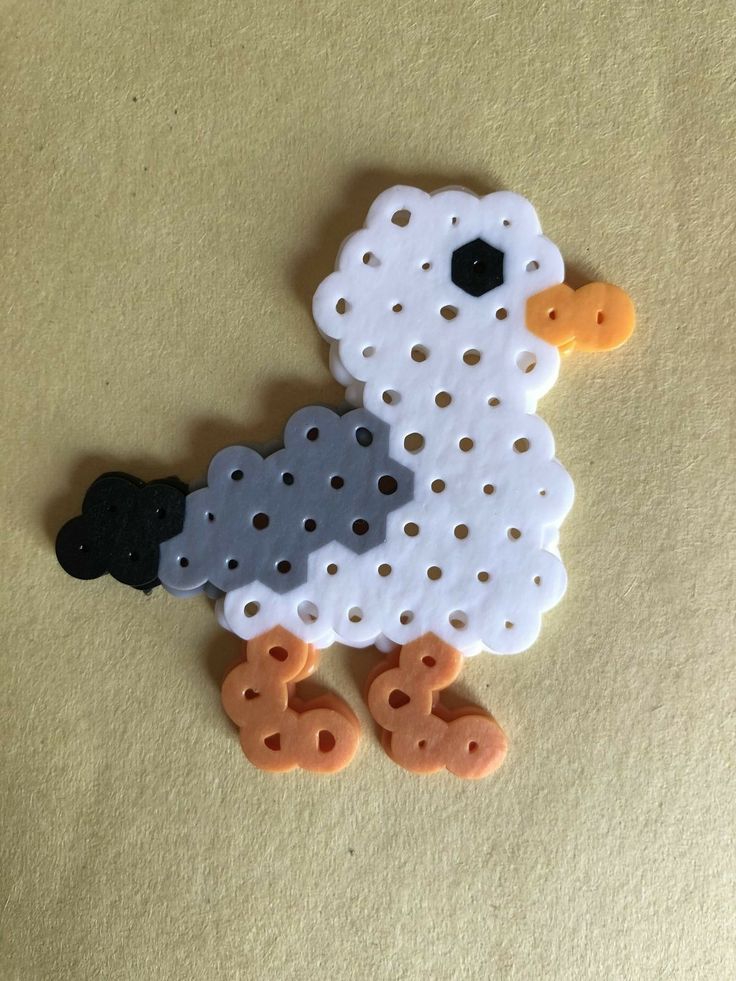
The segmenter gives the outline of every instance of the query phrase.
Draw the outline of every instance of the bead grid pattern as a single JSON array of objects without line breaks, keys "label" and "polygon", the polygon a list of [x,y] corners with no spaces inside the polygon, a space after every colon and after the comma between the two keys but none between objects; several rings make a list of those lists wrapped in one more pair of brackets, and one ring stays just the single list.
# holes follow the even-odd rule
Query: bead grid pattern
[{"label": "bead grid pattern", "polygon": [[296,412],[286,425],[283,448],[264,458],[253,449],[235,445],[219,451],[210,464],[206,485],[188,495],[183,532],[162,545],[159,576],[165,587],[180,594],[199,590],[209,584],[223,593],[257,581],[278,593],[289,592],[306,581],[308,556],[325,544],[336,540],[355,553],[363,553],[384,541],[387,514],[412,498],[413,472],[388,457],[389,427],[364,409],[355,409],[341,416],[326,408],[310,406]]},{"label": "bead grid pattern", "polygon": [[542,613],[558,603],[567,580],[558,551],[559,528],[573,501],[573,482],[557,460],[551,431],[535,413],[538,399],[554,385],[559,368],[559,350],[526,329],[525,310],[528,297],[563,281],[564,267],[559,251],[542,233],[534,208],[521,196],[503,191],[482,197],[455,188],[430,195],[411,187],[394,187],[380,195],[369,212],[365,227],[344,242],[336,270],[317,290],[313,307],[316,324],[331,346],[330,368],[352,401],[386,424],[390,459],[413,474],[413,495],[388,515],[384,539],[360,555],[335,538],[308,553],[306,579],[286,592],[259,581],[229,589],[217,606],[221,624],[247,640],[279,625],[319,648],[338,640],[355,647],[373,644],[387,650],[431,632],[464,653],[514,653],[527,648],[538,636]]}]

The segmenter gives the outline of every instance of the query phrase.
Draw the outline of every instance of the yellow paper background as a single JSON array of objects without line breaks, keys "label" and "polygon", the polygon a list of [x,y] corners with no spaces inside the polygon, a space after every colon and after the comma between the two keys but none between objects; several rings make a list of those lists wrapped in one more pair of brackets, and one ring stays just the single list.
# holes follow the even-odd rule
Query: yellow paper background
[{"label": "yellow paper background", "polygon": [[[726,979],[734,977],[734,334],[734,24],[727,3],[592,3],[242,0],[1,0],[2,377],[1,799],[0,977],[9,981],[44,979],[438,979]],[[340,398],[309,311],[310,296],[378,191],[396,182],[518,190],[535,202],[545,229],[564,252],[573,285],[598,277],[625,286],[638,304],[638,331],[626,348],[607,356],[572,355],[541,408],[577,486],[577,501],[561,538],[571,586],[532,650],[516,658],[477,657],[466,665],[461,690],[495,712],[510,736],[511,754],[499,775],[479,784],[406,775],[379,748],[358,690],[376,656],[336,649],[325,655],[319,678],[350,700],[365,727],[355,764],[337,778],[262,775],[246,763],[219,705],[217,684],[238,643],[218,629],[205,601],[140,596],[108,580],[80,585],[56,567],[52,539],[61,522],[77,512],[83,489],[103,468],[194,478],[227,442],[274,437],[297,406]]]}]

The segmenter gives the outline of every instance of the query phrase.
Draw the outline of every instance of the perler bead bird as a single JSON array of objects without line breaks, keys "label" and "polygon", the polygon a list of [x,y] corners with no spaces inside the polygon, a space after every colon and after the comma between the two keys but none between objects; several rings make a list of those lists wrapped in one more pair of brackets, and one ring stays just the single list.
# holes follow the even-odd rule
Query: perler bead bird
[{"label": "perler bead bird", "polygon": [[160,583],[175,597],[205,593],[214,599],[220,625],[244,639],[244,660],[226,676],[222,693],[225,710],[239,728],[243,752],[260,769],[335,772],[350,762],[358,743],[358,721],[336,695],[302,703],[295,685],[315,669],[319,651],[337,641],[356,649],[374,645],[387,656],[370,677],[365,697],[391,759],[421,774],[446,769],[462,777],[481,778],[498,767],[506,754],[506,737],[492,716],[476,706],[447,710],[438,697],[460,672],[464,655],[520,653],[537,639],[543,614],[561,600],[567,580],[559,549],[559,529],[573,502],[573,481],[555,456],[553,435],[536,412],[537,402],[555,383],[562,353],[611,350],[627,340],[635,324],[629,296],[614,286],[594,282],[575,291],[564,284],[563,260],[526,199],[508,191],[479,196],[454,187],[431,194],[401,185],[383,192],[372,205],[364,227],[344,241],[335,271],[317,288],[312,309],[318,330],[330,345],[330,367],[354,408],[341,414],[324,407],[305,407],[288,420],[281,449],[265,456],[251,448],[231,445],[214,456],[205,479],[188,487],[173,477],[146,484],[126,474],[104,474],[89,487],[80,515],[66,524],[57,537],[57,555],[66,572],[85,580],[109,573],[119,581],[145,591]]}]

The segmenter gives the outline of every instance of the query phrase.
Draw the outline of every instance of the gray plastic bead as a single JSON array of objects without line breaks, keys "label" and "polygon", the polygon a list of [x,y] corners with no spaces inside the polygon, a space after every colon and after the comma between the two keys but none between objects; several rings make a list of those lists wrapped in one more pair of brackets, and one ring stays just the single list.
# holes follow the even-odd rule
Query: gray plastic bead
[{"label": "gray plastic bead", "polygon": [[295,412],[285,427],[283,447],[265,458],[255,450],[240,446],[227,447],[215,455],[208,470],[207,485],[187,496],[183,532],[162,545],[158,576],[170,591],[192,591],[208,584],[225,592],[259,581],[282,594],[306,582],[309,554],[334,540],[361,554],[384,541],[387,515],[413,498],[413,473],[389,457],[389,426],[364,409],[355,409],[341,416],[326,407],[310,406]]}]

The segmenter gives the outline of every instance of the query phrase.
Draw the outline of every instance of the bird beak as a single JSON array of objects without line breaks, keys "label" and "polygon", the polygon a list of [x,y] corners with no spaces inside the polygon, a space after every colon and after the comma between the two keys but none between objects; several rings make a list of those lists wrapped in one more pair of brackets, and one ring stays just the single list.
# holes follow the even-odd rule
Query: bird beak
[{"label": "bird beak", "polygon": [[526,326],[532,333],[557,347],[563,355],[575,349],[588,352],[598,352],[611,350],[623,345],[633,332],[635,321],[634,305],[629,296],[618,287],[604,283],[594,282],[575,290],[562,282],[529,297],[526,307]]}]

